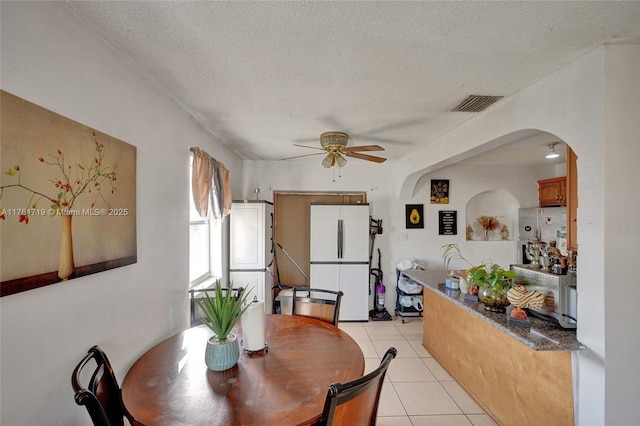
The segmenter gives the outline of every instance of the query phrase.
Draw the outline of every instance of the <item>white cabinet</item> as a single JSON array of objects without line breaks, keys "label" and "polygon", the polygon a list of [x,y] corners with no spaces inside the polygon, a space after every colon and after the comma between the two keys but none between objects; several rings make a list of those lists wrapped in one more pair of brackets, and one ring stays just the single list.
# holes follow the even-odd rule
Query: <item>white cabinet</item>
[{"label": "white cabinet", "polygon": [[310,258],[312,262],[333,262],[337,261],[368,262],[369,252],[369,204],[337,205],[311,204],[310,233],[311,246],[310,251]]},{"label": "white cabinet", "polygon": [[312,204],[310,222],[310,251],[311,265],[310,284],[312,288],[319,288],[337,291],[341,290],[344,294],[342,298],[339,321],[368,321],[369,293],[369,204]]},{"label": "white cabinet", "polygon": [[369,264],[346,264],[342,265],[324,264],[311,264],[311,287],[319,288],[336,291],[340,290],[344,293],[342,298],[339,319],[341,321],[367,321],[369,313]]},{"label": "white cabinet", "polygon": [[253,293],[249,296],[252,300],[255,294],[259,300],[265,301],[265,313],[271,313],[273,301],[272,288],[272,276],[269,268],[273,257],[273,247],[272,243],[273,233],[273,206],[270,202],[262,201],[233,201],[230,219],[230,254],[229,263],[230,279],[235,288],[240,287],[250,288]]},{"label": "white cabinet", "polygon": [[[255,295],[258,300],[265,301],[265,309],[266,313],[271,313],[272,306],[267,307],[267,299],[271,299],[273,298],[266,297],[270,292],[271,285],[265,282],[269,276],[268,274],[263,271],[230,271],[230,277],[233,283],[233,287],[236,288],[242,287],[245,289],[250,289],[250,293],[247,300],[253,300]],[[269,287],[269,291],[267,291],[267,287]]]},{"label": "white cabinet", "polygon": [[233,201],[230,218],[230,269],[263,269],[270,263],[273,256],[272,249],[272,243],[273,229],[272,225],[273,217],[273,205],[267,201],[256,202],[237,202]]}]

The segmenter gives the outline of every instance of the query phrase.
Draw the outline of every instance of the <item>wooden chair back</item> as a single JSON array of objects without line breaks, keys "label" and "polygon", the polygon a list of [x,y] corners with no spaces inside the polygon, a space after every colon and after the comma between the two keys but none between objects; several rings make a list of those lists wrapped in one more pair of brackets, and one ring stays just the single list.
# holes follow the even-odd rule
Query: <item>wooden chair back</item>
[{"label": "wooden chair back", "polygon": [[[124,408],[121,397],[121,391],[110,363],[105,353],[97,346],[93,346],[75,368],[72,374],[72,386],[75,393],[74,399],[78,405],[84,405],[88,412],[95,426],[125,426],[125,416],[133,426],[137,424]],[[95,361],[96,368],[91,372],[87,373],[88,365],[91,360]],[[86,388],[82,383],[82,378],[88,376],[90,373],[90,378]]]},{"label": "wooden chair back", "polygon": [[336,291],[311,288],[300,288],[294,287],[292,299],[292,315],[306,316],[316,318],[329,323],[337,327],[338,325],[341,299],[343,295],[343,291]]},{"label": "wooden chair back", "polygon": [[339,383],[334,383],[330,385],[327,395],[320,425],[375,425],[381,391],[386,372],[391,361],[397,354],[396,348],[391,347],[386,352],[378,368],[365,376],[343,384]]}]

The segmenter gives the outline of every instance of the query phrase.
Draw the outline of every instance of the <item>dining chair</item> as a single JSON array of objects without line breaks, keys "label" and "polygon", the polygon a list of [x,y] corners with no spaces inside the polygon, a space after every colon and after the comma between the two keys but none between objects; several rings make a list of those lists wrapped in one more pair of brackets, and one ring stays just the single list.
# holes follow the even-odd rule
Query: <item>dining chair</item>
[{"label": "dining chair", "polygon": [[312,288],[305,287],[303,288],[294,287],[292,299],[292,315],[304,316],[316,318],[329,323],[337,327],[339,316],[341,299],[343,295],[343,291],[336,291]]},{"label": "dining chair", "polygon": [[[139,425],[125,409],[121,397],[121,391],[110,363],[105,353],[97,346],[92,346],[86,355],[77,365],[73,371],[71,381],[75,395],[74,399],[77,404],[85,406],[95,426],[125,426],[125,416],[131,425]],[[93,371],[88,370],[87,364],[94,360],[96,365]],[[82,379],[90,376],[87,388],[82,383]]]},{"label": "dining chair", "polygon": [[386,352],[379,366],[373,371],[361,377],[346,383],[334,383],[329,386],[321,419],[316,425],[320,426],[343,425],[375,425],[381,391],[386,373],[391,360],[397,356],[397,350],[391,346]]}]

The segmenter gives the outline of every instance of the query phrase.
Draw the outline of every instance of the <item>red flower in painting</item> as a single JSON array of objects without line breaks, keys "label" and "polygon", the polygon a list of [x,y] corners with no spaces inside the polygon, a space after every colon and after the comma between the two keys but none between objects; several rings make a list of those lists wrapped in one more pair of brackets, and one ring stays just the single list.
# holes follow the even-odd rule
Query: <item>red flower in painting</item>
[{"label": "red flower in painting", "polygon": [[[62,210],[72,209],[79,196],[86,192],[90,193],[93,198],[91,204],[92,208],[99,199],[108,204],[102,193],[103,185],[108,185],[112,195],[115,189],[116,173],[115,166],[104,166],[105,146],[97,140],[95,132],[91,132],[94,138],[96,155],[89,164],[82,160],[74,165],[67,162],[61,148],[56,148],[56,154],[50,154],[46,157],[37,157],[37,161],[56,168],[58,172],[58,177],[49,180],[56,191],[55,196],[47,195],[20,183],[20,167],[17,165],[5,172],[6,175],[17,177],[17,183],[6,184],[0,187],[0,200],[5,189],[12,188],[20,188],[31,193],[31,198],[27,205],[34,207],[24,210],[18,218],[19,223],[28,224],[29,220],[30,210],[35,210],[39,200],[43,198],[51,202],[49,213],[53,216],[66,213]],[[5,211],[1,209],[2,215],[1,219],[5,219]]]}]

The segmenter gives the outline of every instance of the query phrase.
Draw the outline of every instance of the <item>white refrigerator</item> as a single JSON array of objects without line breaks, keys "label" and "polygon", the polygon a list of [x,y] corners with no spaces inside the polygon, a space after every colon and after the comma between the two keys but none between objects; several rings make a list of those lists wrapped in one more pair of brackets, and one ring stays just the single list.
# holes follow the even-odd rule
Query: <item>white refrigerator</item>
[{"label": "white refrigerator", "polygon": [[259,301],[264,301],[265,310],[267,314],[272,314],[273,298],[272,288],[273,282],[273,277],[270,269],[273,257],[273,204],[266,201],[258,200],[254,201],[233,201],[230,217],[230,247],[229,268],[230,278],[234,288],[243,287],[252,290],[248,300],[253,300],[255,295]]},{"label": "white refrigerator", "polygon": [[367,321],[369,310],[369,204],[312,204],[310,216],[310,287],[319,288],[343,292],[339,321]]}]

